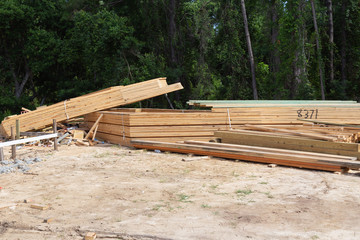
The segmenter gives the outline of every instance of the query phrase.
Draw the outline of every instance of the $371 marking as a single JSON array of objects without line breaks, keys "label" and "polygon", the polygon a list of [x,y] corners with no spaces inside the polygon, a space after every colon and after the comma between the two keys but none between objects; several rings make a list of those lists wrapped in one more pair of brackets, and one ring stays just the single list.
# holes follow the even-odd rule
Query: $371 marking
[{"label": "$371 marking", "polygon": [[313,110],[315,109],[308,110],[304,109],[300,109],[298,110],[297,111],[298,116],[299,118],[310,119],[317,119],[318,113],[318,109]]}]

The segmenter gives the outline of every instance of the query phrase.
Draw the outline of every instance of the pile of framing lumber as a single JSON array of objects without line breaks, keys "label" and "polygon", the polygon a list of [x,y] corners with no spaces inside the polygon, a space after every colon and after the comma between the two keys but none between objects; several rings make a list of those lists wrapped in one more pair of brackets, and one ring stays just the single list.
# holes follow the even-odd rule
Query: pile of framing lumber
[{"label": "pile of framing lumber", "polygon": [[251,130],[262,128],[272,131],[276,130],[283,135],[296,135],[304,138],[322,140],[336,142],[345,142],[354,143],[358,142],[358,126],[350,127],[317,127],[312,123],[310,124],[300,121],[296,124],[291,124],[287,121],[284,122],[285,125],[271,125],[267,126],[265,125],[269,120],[262,127],[254,124],[258,124],[262,121],[255,118],[251,122],[245,113],[232,113],[216,111],[202,110],[176,110],[154,109],[110,109],[110,110],[91,113],[85,116],[85,123],[90,129],[102,113],[104,116],[99,123],[97,133],[97,137],[110,142],[130,146],[130,140],[141,139],[168,142],[174,142],[192,139],[193,140],[210,140],[214,138],[214,132],[218,130],[228,130],[232,129]]},{"label": "pile of framing lumber", "polygon": [[359,144],[355,143],[350,143],[327,141],[305,137],[291,135],[291,134],[288,135],[272,133],[247,130],[229,130],[225,131],[216,131],[214,135],[217,138],[221,139],[221,143],[236,144],[264,147],[277,148],[293,150],[306,151],[321,153],[343,155],[356,157],[360,159],[360,149]]},{"label": "pile of framing lumber", "polygon": [[222,113],[213,113],[209,111],[179,110],[153,109],[109,109],[111,110],[95,112],[85,115],[85,123],[90,129],[101,115],[103,115],[99,122],[96,137],[113,143],[129,146],[131,140],[140,139],[152,140],[168,142],[173,142],[187,140],[203,140],[207,141],[213,139],[214,131],[230,129],[229,127],[227,115]]},{"label": "pile of framing lumber", "polygon": [[230,101],[217,101],[195,100],[190,100],[187,104],[202,107],[212,107],[212,112],[227,113],[231,119],[233,115],[242,114],[242,120],[252,124],[299,124],[303,123],[299,119],[311,120],[343,124],[360,124],[360,105],[354,101],[296,101],[260,100],[256,101],[252,100]]},{"label": "pile of framing lumber", "polygon": [[134,147],[143,149],[167,151],[181,153],[212,156],[230,159],[235,159],[255,162],[276,164],[279,165],[303,168],[337,172],[347,172],[349,169],[360,170],[360,163],[357,162],[355,157],[350,157],[317,153],[271,148],[258,147],[241,145],[218,143],[213,143],[194,141],[186,141],[183,143],[168,143],[152,141],[138,140],[132,140],[131,142]]},{"label": "pile of framing lumber", "polygon": [[244,125],[235,127],[237,131],[248,132],[254,134],[262,134],[284,136],[296,137],[300,137],[304,139],[310,139],[336,142],[359,143],[359,136],[360,126],[354,127],[343,127],[324,125],[313,124],[293,125],[252,125],[246,124]]},{"label": "pile of framing lumber", "polygon": [[181,83],[176,83],[171,85],[167,85],[166,78],[158,78],[125,86],[115,86],[85,95],[60,102],[50,106],[40,108],[36,110],[27,112],[23,114],[11,116],[2,121],[0,131],[4,136],[10,136],[10,130],[11,126],[15,126],[15,121],[20,120],[20,128],[22,132],[40,129],[51,125],[54,118],[59,122],[89,113],[122,105],[129,104],[178,90],[183,89]]}]

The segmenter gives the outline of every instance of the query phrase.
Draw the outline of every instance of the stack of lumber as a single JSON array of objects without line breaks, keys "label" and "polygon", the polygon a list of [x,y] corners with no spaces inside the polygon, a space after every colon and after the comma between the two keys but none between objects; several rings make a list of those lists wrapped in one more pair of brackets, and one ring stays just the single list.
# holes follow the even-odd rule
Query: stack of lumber
[{"label": "stack of lumber", "polygon": [[55,119],[59,122],[89,113],[122,105],[130,104],[136,102],[164,94],[182,89],[182,85],[179,83],[168,85],[165,78],[158,78],[155,79],[125,86],[115,86],[92,93],[60,102],[51,106],[43,107],[33,111],[29,111],[20,115],[11,116],[2,121],[0,130],[3,135],[10,136],[10,130],[11,126],[15,126],[15,121],[20,120],[20,128],[23,132],[32,130],[41,129],[52,124],[53,119]]},{"label": "stack of lumber", "polygon": [[226,113],[232,118],[233,115],[242,114],[242,120],[246,121],[253,124],[301,124],[300,119],[304,119],[343,124],[360,124],[360,105],[354,101],[295,101],[261,100],[221,101],[191,100],[187,104],[202,107],[211,107],[213,112]]},{"label": "stack of lumber", "polygon": [[263,134],[291,136],[300,137],[306,139],[311,139],[327,141],[336,142],[359,143],[359,136],[360,126],[356,127],[340,127],[334,126],[313,124],[293,125],[252,125],[246,124],[241,126],[237,126],[235,130],[249,132],[255,134]]},{"label": "stack of lumber", "polygon": [[360,170],[360,163],[356,162],[354,157],[350,157],[316,153],[272,148],[258,147],[241,145],[218,143],[212,143],[196,141],[186,141],[183,143],[167,143],[154,141],[136,140],[132,140],[131,142],[134,147],[145,149],[167,151],[181,153],[212,156],[231,159],[235,159],[255,162],[276,164],[279,165],[303,168],[339,172],[346,172],[350,169]]},{"label": "stack of lumber", "polygon": [[173,142],[186,140],[190,139],[195,140],[208,140],[213,139],[214,131],[230,129],[228,121],[227,115],[222,113],[213,113],[209,111],[179,110],[153,109],[112,109],[108,111],[101,111],[92,113],[85,115],[85,123],[90,129],[101,115],[103,115],[99,122],[96,137],[113,143],[129,146],[131,140],[140,139],[161,141],[168,142]]},{"label": "stack of lumber", "polygon": [[[343,131],[336,132],[337,129],[333,127],[323,128],[318,127],[284,126],[280,129],[279,126],[274,127],[254,126],[245,125],[241,128],[224,131],[216,131],[214,134],[215,137],[220,139],[222,143],[237,144],[265,147],[286,149],[315,152],[320,153],[335,154],[356,157],[360,159],[360,149],[358,143],[357,130],[347,129]],[[347,137],[351,138],[355,141],[344,141],[342,140]],[[285,132],[281,131],[275,131],[276,127],[279,130],[285,130]],[[306,131],[313,128],[316,131]],[[272,130],[270,131],[261,131],[263,130]],[[322,131],[318,133],[316,130]],[[330,131],[327,134],[326,131]]]}]

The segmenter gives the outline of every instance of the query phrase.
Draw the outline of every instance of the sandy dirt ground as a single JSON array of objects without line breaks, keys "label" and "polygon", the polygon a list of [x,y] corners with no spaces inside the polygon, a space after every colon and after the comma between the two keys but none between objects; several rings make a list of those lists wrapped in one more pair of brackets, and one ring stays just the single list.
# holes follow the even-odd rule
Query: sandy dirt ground
[{"label": "sandy dirt ground", "polygon": [[[56,152],[46,147],[30,148],[22,148],[19,152],[20,157],[40,157],[44,160],[31,166],[30,174],[24,174],[19,172],[0,175],[0,205],[16,203],[14,207],[0,209],[0,239],[83,239],[83,234],[89,231],[96,231],[99,239],[348,239],[360,239],[360,177],[358,173],[342,175],[326,172],[280,167],[271,168],[266,165],[239,161],[231,161],[215,158],[187,162],[181,161],[186,155],[138,150],[114,146],[96,147],[63,146]],[[50,206],[47,210],[34,209],[29,206],[34,203]],[[24,199],[32,199],[33,203],[23,203]],[[43,221],[50,218],[54,220],[48,224]]]}]

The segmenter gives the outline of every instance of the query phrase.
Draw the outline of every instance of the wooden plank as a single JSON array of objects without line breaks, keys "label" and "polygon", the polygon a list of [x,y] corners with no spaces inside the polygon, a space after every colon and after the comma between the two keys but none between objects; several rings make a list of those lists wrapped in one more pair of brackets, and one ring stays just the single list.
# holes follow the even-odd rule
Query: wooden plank
[{"label": "wooden plank", "polygon": [[299,167],[303,168],[316,169],[328,171],[347,171],[349,168],[339,163],[329,162],[318,160],[290,160],[291,158],[282,159],[276,158],[271,157],[271,154],[258,154],[254,153],[240,152],[234,149],[220,149],[216,147],[203,146],[199,146],[187,144],[161,143],[163,142],[148,141],[134,140],[131,142],[134,147],[138,148],[142,148],[154,150],[158,149],[158,150],[175,152],[184,153],[192,153],[198,155],[203,155],[219,157],[233,159],[237,159],[256,162],[266,163],[270,163],[287,166]]},{"label": "wooden plank", "polygon": [[58,146],[57,137],[58,136],[57,133],[57,124],[56,119],[53,119],[53,133],[57,135],[56,136],[54,139],[54,150],[56,151],[58,150]]},{"label": "wooden plank", "polygon": [[98,125],[100,121],[103,116],[103,114],[100,114],[100,115],[94,124],[90,129],[88,133],[85,137],[85,139],[88,139],[89,138],[92,133],[93,135],[94,130]]},{"label": "wooden plank", "polygon": [[49,208],[49,206],[47,205],[35,204],[33,204],[29,207],[40,210],[45,210]]},{"label": "wooden plank", "polygon": [[257,126],[246,124],[245,127],[252,129],[264,131],[269,132],[277,132],[291,134],[289,135],[303,136],[314,139],[319,140],[336,141],[337,139],[338,138],[323,136],[324,135],[311,134],[300,132],[293,131],[282,129],[265,127],[261,126]]},{"label": "wooden plank", "polygon": [[337,161],[339,160],[350,161],[354,161],[358,158],[355,157],[343,156],[328,154],[310,152],[302,151],[290,150],[275,148],[261,147],[245,145],[233,144],[218,143],[210,142],[206,142],[190,140],[184,141],[184,143],[188,144],[192,144],[206,146],[212,146],[231,149],[235,149],[247,151],[251,151],[264,152],[268,153],[288,155],[291,154],[292,156],[290,157],[296,157],[301,156],[301,158],[308,158],[308,157],[312,158],[316,157],[317,159],[321,159],[330,161],[333,160]]},{"label": "wooden plank", "polygon": [[193,105],[199,105],[203,106],[212,107],[218,105],[228,105],[230,106],[236,104],[240,105],[243,104],[288,104],[286,105],[293,104],[314,104],[318,105],[327,104],[355,104],[358,102],[354,101],[330,100],[324,101],[326,100],[189,100],[186,104]]},{"label": "wooden plank", "polygon": [[[15,160],[16,158],[16,144],[12,144],[11,147],[12,152],[11,157],[11,158]],[[11,126],[11,140],[14,141],[15,141],[15,138],[13,126]],[[3,147],[5,146],[0,146]]]},{"label": "wooden plank", "polygon": [[8,208],[15,207],[18,205],[15,203],[1,203],[0,206],[0,210],[3,209]]},{"label": "wooden plank", "polygon": [[83,130],[73,130],[73,139],[79,140],[83,140],[84,138],[84,134],[85,134]]},{"label": "wooden plank", "polygon": [[254,104],[250,103],[252,104],[218,104],[210,106],[206,105],[206,107],[221,108],[254,108],[275,107],[283,108],[290,107],[306,108],[331,107],[335,107],[333,106],[344,108],[359,108],[359,105],[350,103],[351,104],[345,104],[347,103],[341,104],[328,103],[320,104],[303,103],[297,104],[284,104],[270,103],[258,104]]},{"label": "wooden plank", "polygon": [[295,150],[304,151],[308,151],[320,153],[336,154],[339,155],[352,156],[356,157],[360,160],[359,144],[330,142],[326,142],[317,140],[302,139],[290,137],[252,134],[240,132],[232,131],[218,131],[213,134],[217,138],[221,138],[222,143],[236,144],[240,144],[256,146],[276,148]]},{"label": "wooden plank", "polygon": [[4,148],[0,147],[0,161],[4,161],[4,154],[3,149]]},{"label": "wooden plank", "polygon": [[212,137],[199,137],[195,136],[185,137],[154,137],[134,138],[130,138],[123,136],[104,133],[98,131],[97,134],[97,138],[114,144],[118,144],[126,146],[131,146],[130,140],[135,140],[140,140],[138,139],[145,140],[157,141],[168,142],[175,142],[189,140],[209,141],[215,139]]},{"label": "wooden plank", "polygon": [[93,133],[92,140],[93,142],[95,139],[96,135],[99,125],[98,123]]},{"label": "wooden plank", "polygon": [[[168,137],[191,136],[213,136],[214,131],[220,130],[224,130],[229,129],[227,126],[223,127],[214,127],[192,126],[159,126],[137,127],[133,127],[103,123],[98,124],[98,131],[111,134],[129,137],[135,137],[139,138],[144,137]],[[86,126],[92,126],[91,122],[86,122]]]},{"label": "wooden plank", "polygon": [[326,122],[310,119],[304,119],[298,118],[299,121],[303,121],[315,123],[320,124],[332,125],[337,126],[349,127],[354,128],[360,128],[360,126],[358,125],[341,124],[338,123]]},{"label": "wooden plank", "polygon": [[95,232],[87,232],[84,239],[87,240],[92,240],[96,239],[97,236]]}]

